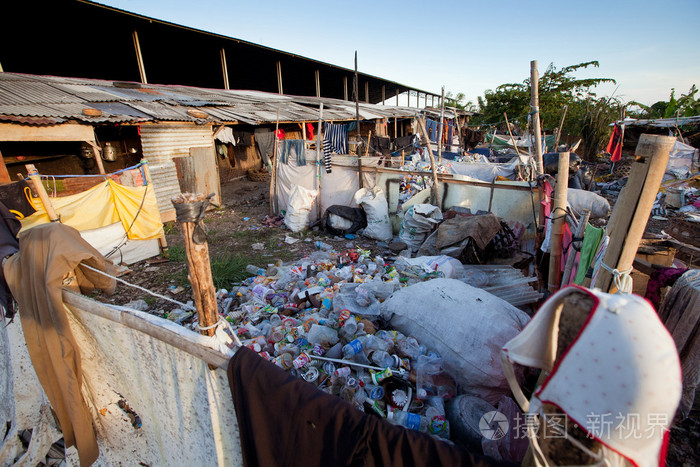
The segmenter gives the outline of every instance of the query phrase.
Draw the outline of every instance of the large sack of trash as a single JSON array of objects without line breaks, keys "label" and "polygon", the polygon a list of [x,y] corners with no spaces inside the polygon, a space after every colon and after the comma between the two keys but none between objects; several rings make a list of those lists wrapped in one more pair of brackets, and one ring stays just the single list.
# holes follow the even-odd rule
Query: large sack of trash
[{"label": "large sack of trash", "polygon": [[[393,293],[380,307],[382,317],[390,321],[391,326],[404,334],[412,336],[429,348],[434,349],[442,358],[446,369],[454,374],[463,392],[477,396],[492,404],[497,404],[502,395],[510,395],[510,389],[502,370],[500,353],[502,346],[521,331],[530,318],[527,314],[494,295],[454,279],[435,279],[406,287]],[[522,380],[522,374],[517,374],[518,379]]]},{"label": "large sack of trash", "polygon": [[293,232],[298,232],[308,227],[311,208],[318,193],[316,190],[310,190],[298,185],[293,188],[290,196],[284,220],[284,224]]},{"label": "large sack of trash", "polygon": [[338,205],[332,205],[326,209],[322,223],[323,229],[332,235],[343,236],[347,234],[353,234],[359,230],[367,226],[366,213],[360,208],[353,208],[348,206]]},{"label": "large sack of trash", "polygon": [[589,191],[571,188],[568,188],[567,193],[567,201],[574,213],[580,216],[583,212],[583,210],[587,209],[591,211],[590,217],[591,219],[607,217],[611,209],[609,202],[603,197],[595,193]]},{"label": "large sack of trash", "polygon": [[439,207],[428,204],[415,204],[409,208],[404,217],[399,235],[400,240],[407,244],[408,248],[413,252],[417,251],[425,240],[427,235],[432,232],[435,226],[440,223],[443,219],[442,213]]},{"label": "large sack of trash", "polygon": [[389,216],[387,199],[381,189],[375,187],[371,190],[363,187],[354,194],[354,202],[363,208],[366,214],[367,226],[361,235],[381,241],[390,241],[392,238],[392,228]]}]

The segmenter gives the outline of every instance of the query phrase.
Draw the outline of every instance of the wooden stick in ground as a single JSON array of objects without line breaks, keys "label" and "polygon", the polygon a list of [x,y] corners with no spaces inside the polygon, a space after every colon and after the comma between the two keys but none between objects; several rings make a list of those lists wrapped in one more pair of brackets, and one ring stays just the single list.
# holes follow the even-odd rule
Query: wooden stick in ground
[{"label": "wooden stick in ground", "polygon": [[[192,287],[193,299],[199,318],[199,326],[205,328],[215,325],[218,321],[218,309],[216,299],[216,293],[213,280],[207,242],[197,243],[194,238],[195,229],[197,224],[192,215],[179,213],[181,210],[187,212],[188,207],[192,208],[198,212],[197,205],[205,202],[206,196],[201,194],[192,194],[186,193],[175,197],[171,200],[176,210],[178,223],[180,224],[185,246],[188,263],[189,279]],[[214,336],[215,328],[207,329],[200,330],[203,335]]]},{"label": "wooden stick in ground", "polygon": [[317,167],[318,184],[317,209],[317,217],[320,222],[322,215],[321,197],[322,181],[322,175],[323,157],[321,147],[322,144],[321,141],[322,121],[323,115],[323,103],[320,103],[319,114],[316,149]]},{"label": "wooden stick in ground", "polygon": [[569,166],[569,152],[559,153],[557,181],[554,193],[553,204],[551,215],[552,228],[549,270],[548,288],[551,293],[555,292],[560,288],[561,280],[561,270],[562,240],[566,215],[567,197]]},{"label": "wooden stick in ground", "polygon": [[568,105],[564,105],[564,110],[560,124],[558,128],[556,138],[554,144],[554,146],[552,150],[556,152],[559,142],[564,121],[567,113],[568,107]]},{"label": "wooden stick in ground", "polygon": [[[154,190],[151,178],[149,165],[146,159],[142,159],[141,162],[143,166],[145,178],[145,182],[149,185],[151,190]],[[158,240],[161,252],[168,252],[168,247],[167,240],[164,235],[158,238]]]},{"label": "wooden stick in ground", "polygon": [[511,130],[510,125],[508,121],[507,113],[505,111],[504,114],[507,129],[513,145],[515,149],[517,155],[520,156],[520,154],[516,143]]},{"label": "wooden stick in ground", "polygon": [[[577,255],[577,250],[580,250],[582,244],[582,240],[578,240],[576,241],[572,241],[571,248],[566,263],[564,272],[561,283],[563,286],[568,285],[573,267],[573,264]],[[578,226],[574,235],[578,239],[583,239],[585,232],[590,216],[590,210],[585,209],[581,217],[580,217]]]},{"label": "wooden stick in ground", "polygon": [[355,55],[354,86],[356,115],[356,123],[357,127],[356,132],[358,145],[356,150],[358,161],[358,185],[361,190],[364,184],[363,179],[363,172],[361,154],[361,126],[359,110],[359,79],[358,75],[357,52],[355,50]]},{"label": "wooden stick in ground", "polygon": [[277,154],[279,121],[280,108],[278,106],[277,112],[277,116],[274,136],[273,159],[269,198],[270,198],[270,208],[269,212],[270,216],[276,215],[278,211],[277,194],[277,182],[278,154]]},{"label": "wooden stick in ground", "polygon": [[421,134],[421,138],[426,141],[426,149],[428,153],[431,163],[431,167],[433,179],[433,184],[432,201],[433,205],[438,205],[439,187],[436,168],[436,164],[434,156],[432,150],[424,119],[423,117],[417,119],[418,125],[419,130]]},{"label": "wooden stick in ground", "polygon": [[52,222],[59,222],[60,220],[54,209],[54,208],[47,192],[41,181],[40,177],[36,168],[33,164],[27,164],[25,165],[30,181],[34,184],[34,189],[37,193],[45,209],[49,219]]},{"label": "wooden stick in ground", "polygon": [[438,160],[441,164],[442,160],[442,142],[443,132],[444,110],[444,85],[442,88],[441,105],[440,120],[439,125],[437,143],[438,141]]},{"label": "wooden stick in ground", "polygon": [[96,163],[98,167],[100,174],[106,174],[103,164],[101,154],[102,154],[102,150],[101,149],[98,145],[91,141],[86,141],[86,143],[90,145],[92,147]]},{"label": "wooden stick in ground", "polygon": [[[667,165],[670,153],[675,143],[675,138],[668,136],[642,134],[635,152],[636,159],[632,166],[632,170],[628,179],[628,183],[623,189],[615,205],[608,227],[610,234],[610,241],[603,259],[603,263],[621,272],[629,270],[632,266]],[[598,274],[595,286],[606,292],[613,293],[617,290],[613,282],[613,275],[603,268]],[[630,211],[624,216],[615,214],[623,210]],[[630,182],[635,184],[626,190]]]}]

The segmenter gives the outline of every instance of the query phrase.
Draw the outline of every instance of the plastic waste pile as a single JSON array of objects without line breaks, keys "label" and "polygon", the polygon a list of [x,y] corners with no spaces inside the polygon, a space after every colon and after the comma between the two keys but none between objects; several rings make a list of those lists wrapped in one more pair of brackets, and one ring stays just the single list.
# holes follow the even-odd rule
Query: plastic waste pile
[{"label": "plastic waste pile", "polygon": [[450,435],[450,424],[446,417],[445,402],[457,396],[457,383],[445,370],[441,356],[412,337],[385,327],[379,311],[379,304],[401,287],[444,276],[443,272],[404,262],[389,266],[381,257],[373,257],[368,250],[355,249],[339,252],[322,249],[292,264],[278,263],[265,269],[249,266],[248,272],[254,275],[228,291],[220,290],[217,295],[220,311],[243,344],[271,362],[329,393],[340,397],[367,413],[373,413],[395,424],[448,439]]}]

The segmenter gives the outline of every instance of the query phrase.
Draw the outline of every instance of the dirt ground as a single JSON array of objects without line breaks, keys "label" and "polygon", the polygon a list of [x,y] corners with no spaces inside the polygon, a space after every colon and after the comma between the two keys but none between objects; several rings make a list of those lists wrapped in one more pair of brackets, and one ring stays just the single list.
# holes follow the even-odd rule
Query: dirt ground
[{"label": "dirt ground", "polygon": [[[264,268],[278,260],[289,261],[301,258],[316,250],[314,243],[319,240],[332,245],[337,249],[357,248],[368,249],[374,253],[387,256],[391,254],[386,248],[379,247],[376,242],[359,236],[353,240],[330,236],[315,228],[303,234],[295,234],[278,226],[266,226],[263,221],[269,213],[269,184],[265,182],[254,182],[243,178],[222,185],[222,206],[207,212],[204,222],[208,233],[208,247],[213,266],[223,263],[252,264]],[[162,255],[130,266],[130,270],[122,279],[184,303],[191,299],[191,292],[187,278],[187,269],[182,235],[177,223],[172,222],[165,225],[166,237],[169,249],[167,256]],[[700,452],[697,447],[700,443],[700,405],[697,402],[688,420],[675,424],[672,430],[667,462],[670,467],[686,467],[700,465]],[[119,284],[115,295],[109,297],[99,294],[94,295],[99,300],[122,305],[138,299],[146,300],[150,312],[161,315],[178,306],[167,301],[152,297],[139,290]],[[663,226],[650,222],[649,229],[660,231]],[[300,240],[292,244],[284,242],[287,236]],[[222,287],[231,289],[231,283]],[[241,280],[248,276],[244,275],[237,278]]]}]

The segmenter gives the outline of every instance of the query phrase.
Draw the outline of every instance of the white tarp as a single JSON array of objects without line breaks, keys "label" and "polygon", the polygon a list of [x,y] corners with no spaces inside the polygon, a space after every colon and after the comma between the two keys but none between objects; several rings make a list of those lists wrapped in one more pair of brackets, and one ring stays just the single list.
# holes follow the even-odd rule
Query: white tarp
[{"label": "white tarp", "polygon": [[666,168],[666,172],[675,175],[677,174],[682,176],[676,178],[686,178],[692,171],[693,161],[698,159],[698,149],[678,141],[677,140],[669,156],[669,160]]},{"label": "white tarp", "polygon": [[[204,361],[148,335],[91,313],[68,306],[72,331],[81,351],[83,378],[83,395],[92,414],[100,452],[96,465],[243,465],[235,410],[226,374],[222,369],[211,370]],[[36,465],[54,441],[61,437],[51,425],[53,421],[42,389],[37,380],[22,337],[16,337],[20,322],[17,317],[2,337],[4,364],[11,363],[13,388],[3,381],[4,395],[1,408],[6,414],[14,404],[13,429],[34,428],[32,438],[42,441],[36,450],[40,454],[19,465]],[[166,320],[131,309],[129,315],[178,333],[184,341],[201,347],[207,338]],[[18,448],[15,437],[8,436],[2,444],[0,464],[11,465]],[[117,405],[123,399],[141,419],[142,426],[138,429],[133,426],[126,412]],[[67,464],[80,465],[75,447],[67,449]]]},{"label": "white tarp", "polygon": [[471,177],[483,181],[492,182],[498,175],[513,180],[515,177],[515,172],[518,161],[517,157],[513,162],[505,163],[479,163],[457,162],[454,161],[450,162],[454,173]]},{"label": "white tarp", "polygon": [[121,221],[113,224],[98,228],[89,230],[80,231],[80,235],[103,255],[110,259],[116,264],[132,264],[142,260],[156,256],[160,253],[160,248],[158,239],[143,240],[132,240],[127,238],[125,230]]}]

